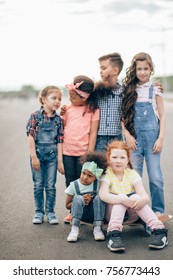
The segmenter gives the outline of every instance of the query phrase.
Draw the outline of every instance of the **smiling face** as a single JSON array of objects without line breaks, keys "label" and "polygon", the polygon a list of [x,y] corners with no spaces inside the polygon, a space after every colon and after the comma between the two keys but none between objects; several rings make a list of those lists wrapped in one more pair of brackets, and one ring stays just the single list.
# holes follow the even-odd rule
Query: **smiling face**
[{"label": "smiling face", "polygon": [[49,114],[51,114],[58,109],[59,109],[59,108],[61,104],[62,95],[61,92],[55,89],[52,89],[48,95],[44,97],[42,97],[43,106],[45,111]]},{"label": "smiling face", "polygon": [[150,66],[146,60],[142,61],[138,60],[140,61],[136,61],[136,75],[138,79],[139,82],[137,82],[141,85],[148,82],[150,78],[151,74],[152,70],[151,72],[151,68]]},{"label": "smiling face", "polygon": [[86,169],[83,169],[81,173],[80,180],[80,182],[84,185],[89,185],[95,181],[96,179],[96,177],[93,173]]},{"label": "smiling face", "polygon": [[111,151],[109,160],[109,164],[113,171],[117,174],[123,174],[125,169],[127,168],[129,160],[127,154],[126,150],[120,149],[112,149]]},{"label": "smiling face", "polygon": [[73,90],[69,90],[70,100],[73,106],[84,106],[86,102],[86,98],[83,97],[78,94]]}]

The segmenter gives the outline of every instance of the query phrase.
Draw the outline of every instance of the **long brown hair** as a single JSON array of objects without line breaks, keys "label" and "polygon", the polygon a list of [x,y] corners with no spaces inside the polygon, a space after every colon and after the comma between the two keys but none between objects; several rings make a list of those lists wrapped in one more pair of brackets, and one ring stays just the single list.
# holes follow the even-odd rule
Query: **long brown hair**
[{"label": "long brown hair", "polygon": [[149,54],[142,52],[140,52],[133,57],[130,67],[126,69],[126,76],[123,81],[125,88],[124,87],[122,106],[122,121],[124,122],[125,128],[129,131],[131,135],[136,136],[134,128],[134,106],[137,99],[136,84],[137,86],[138,80],[138,79],[136,75],[136,62],[139,61],[147,61],[151,69],[151,72],[153,75],[154,71],[154,64],[153,64],[151,56]]}]

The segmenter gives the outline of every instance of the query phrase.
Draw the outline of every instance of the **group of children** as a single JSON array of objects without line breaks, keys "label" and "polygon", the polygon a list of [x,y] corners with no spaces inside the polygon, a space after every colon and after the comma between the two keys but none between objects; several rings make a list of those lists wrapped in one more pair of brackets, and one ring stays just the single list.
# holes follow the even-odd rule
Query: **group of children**
[{"label": "group of children", "polygon": [[[34,186],[35,212],[33,223],[38,224],[43,223],[45,213],[50,224],[58,224],[58,219],[54,211],[56,198],[56,179],[57,169],[61,174],[65,174],[66,187],[66,208],[71,211],[64,221],[72,223],[71,230],[67,238],[68,243],[78,241],[80,221],[93,222],[93,234],[95,240],[106,240],[102,228],[103,221],[107,217],[108,225],[107,232],[108,242],[107,246],[112,251],[124,251],[125,247],[121,239],[121,234],[125,215],[131,221],[135,221],[140,217],[155,234],[153,241],[149,244],[149,248],[162,249],[168,244],[167,231],[161,221],[161,217],[165,209],[164,202],[163,179],[160,164],[160,156],[163,145],[165,129],[165,116],[162,93],[158,87],[152,84],[150,78],[153,73],[153,63],[151,57],[145,53],[140,53],[135,56],[126,72],[126,76],[122,83],[118,82],[118,77],[123,67],[123,61],[119,53],[112,53],[99,58],[101,81],[95,84],[88,76],[75,76],[73,83],[65,85],[69,92],[71,104],[64,107],[59,116],[55,111],[61,107],[62,94],[59,88],[50,86],[41,91],[39,97],[42,107],[37,111],[32,113],[27,123],[27,131],[29,146],[31,167]],[[146,160],[151,196],[151,209],[148,204],[149,198],[142,184],[142,175],[144,158]],[[44,208],[44,188],[46,195]]]}]

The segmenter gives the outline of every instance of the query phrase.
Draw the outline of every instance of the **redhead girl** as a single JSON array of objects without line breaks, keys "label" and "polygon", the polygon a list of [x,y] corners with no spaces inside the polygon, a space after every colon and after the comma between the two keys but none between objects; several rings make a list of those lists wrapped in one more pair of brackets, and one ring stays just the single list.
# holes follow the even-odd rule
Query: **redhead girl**
[{"label": "redhead girl", "polygon": [[137,172],[133,169],[130,160],[130,150],[127,144],[122,141],[114,141],[108,145],[106,154],[108,166],[106,174],[102,176],[100,185],[100,189],[99,193],[101,200],[102,200],[112,206],[107,232],[107,235],[109,239],[107,246],[112,251],[124,251],[125,247],[121,239],[121,235],[123,227],[123,222],[126,210],[130,209],[137,213],[138,216],[154,231],[155,235],[153,241],[150,242],[149,247],[156,249],[161,249],[165,247],[168,243],[167,236],[167,231],[161,221],[157,217],[148,204],[149,200],[149,197],[144,188],[141,178]]}]

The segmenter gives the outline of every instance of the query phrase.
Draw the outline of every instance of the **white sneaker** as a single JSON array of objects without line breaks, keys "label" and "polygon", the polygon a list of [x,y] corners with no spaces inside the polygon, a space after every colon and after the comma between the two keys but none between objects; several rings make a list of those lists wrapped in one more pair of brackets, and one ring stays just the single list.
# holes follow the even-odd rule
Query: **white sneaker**
[{"label": "white sneaker", "polygon": [[96,240],[97,241],[101,241],[105,240],[105,236],[102,231],[100,226],[95,226],[94,229],[93,233],[95,241]]},{"label": "white sneaker", "polygon": [[72,225],[72,229],[67,238],[67,241],[70,242],[76,242],[78,240],[79,232],[79,228],[77,227],[73,227]]}]

